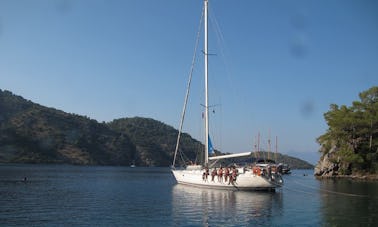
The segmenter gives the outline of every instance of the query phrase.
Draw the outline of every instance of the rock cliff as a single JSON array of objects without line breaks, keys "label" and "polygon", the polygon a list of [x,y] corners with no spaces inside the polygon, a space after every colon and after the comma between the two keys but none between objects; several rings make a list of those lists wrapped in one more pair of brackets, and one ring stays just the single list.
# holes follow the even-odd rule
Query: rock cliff
[{"label": "rock cliff", "polygon": [[316,165],[314,169],[314,175],[319,177],[320,176],[328,177],[333,176],[335,176],[339,174],[339,165],[336,161],[335,163],[335,156],[336,150],[337,149],[333,148],[326,154],[322,156]]}]

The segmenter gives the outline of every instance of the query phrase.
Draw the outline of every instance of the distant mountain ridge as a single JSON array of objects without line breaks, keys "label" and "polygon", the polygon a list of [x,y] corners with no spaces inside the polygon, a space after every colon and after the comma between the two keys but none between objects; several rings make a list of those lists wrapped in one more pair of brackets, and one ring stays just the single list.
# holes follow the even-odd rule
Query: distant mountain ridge
[{"label": "distant mountain ridge", "polygon": [[50,163],[68,163],[72,164],[101,165],[111,164],[114,165],[127,165],[135,152],[135,147],[126,134],[114,131],[105,124],[101,124],[94,120],[81,116],[42,106],[26,100],[19,96],[14,95],[8,91],[1,91],[0,96],[0,162]]},{"label": "distant mountain ridge", "polygon": [[[116,119],[108,123],[101,123],[87,117],[68,113],[52,108],[45,107],[27,100],[8,91],[0,90],[0,163],[60,163],[84,165],[127,165],[134,164],[138,166],[169,166],[171,164],[178,131],[172,127],[154,119],[140,117]],[[184,133],[180,143],[180,149],[190,160],[195,160],[198,151],[203,145],[189,135]],[[311,168],[313,166],[306,162],[298,159],[297,164],[290,164],[290,160],[295,160],[296,158],[279,154],[292,168],[301,167]]]},{"label": "distant mountain ridge", "polygon": [[[0,162],[31,163],[63,163],[85,165],[126,165],[135,164],[139,166],[169,166],[172,160],[177,132],[174,128],[156,120],[138,117],[118,119],[108,123],[100,123],[95,120],[79,115],[66,113],[62,111],[42,106],[16,95],[9,91],[0,90]],[[202,145],[185,133],[180,148],[191,158],[196,157],[191,144]]]}]

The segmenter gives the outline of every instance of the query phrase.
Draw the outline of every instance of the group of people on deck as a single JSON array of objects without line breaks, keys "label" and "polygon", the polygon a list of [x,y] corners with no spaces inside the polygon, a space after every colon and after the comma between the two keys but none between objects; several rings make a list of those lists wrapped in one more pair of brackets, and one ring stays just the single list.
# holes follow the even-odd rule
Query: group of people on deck
[{"label": "group of people on deck", "polygon": [[[217,177],[217,181],[221,183],[226,182],[224,183],[232,184],[236,181],[238,173],[238,169],[234,166],[230,167],[232,168],[226,167],[219,167],[217,170],[216,166],[211,172],[211,182],[215,182],[215,177]],[[204,173],[203,174],[203,180],[207,181],[210,174],[209,170],[206,166]],[[223,180],[224,177],[224,182]]]}]

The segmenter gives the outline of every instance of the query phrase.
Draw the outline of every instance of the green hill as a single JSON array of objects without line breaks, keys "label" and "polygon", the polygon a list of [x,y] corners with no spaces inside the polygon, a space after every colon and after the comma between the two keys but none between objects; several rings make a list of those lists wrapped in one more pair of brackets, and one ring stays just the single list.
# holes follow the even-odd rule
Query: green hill
[{"label": "green hill", "polygon": [[[36,104],[10,92],[0,90],[0,162],[35,163],[61,163],[95,165],[129,165],[133,163],[139,166],[170,166],[172,159],[177,133],[174,128],[156,120],[144,118],[127,118],[115,120],[109,123],[99,123],[95,120],[86,117],[68,113]],[[191,159],[195,159],[194,146],[201,146],[200,142],[193,139],[187,134],[182,135],[181,150]]]},{"label": "green hill", "polygon": [[26,100],[19,96],[13,95],[10,91],[0,91],[0,162],[43,163],[60,163],[100,165],[122,165],[129,164],[133,157],[136,151],[135,147],[126,134],[117,132],[112,130],[105,124],[101,124],[94,120],[81,116],[73,114],[69,114],[55,109],[45,107]]},{"label": "green hill", "polygon": [[[5,163],[62,163],[84,165],[129,165],[133,163],[138,166],[171,166],[178,131],[172,127],[154,119],[137,117],[117,119],[107,123],[100,123],[87,117],[68,113],[51,108],[45,107],[27,100],[8,91],[0,91],[0,162]],[[203,150],[203,144],[183,132],[180,144],[180,152],[189,160],[199,162],[202,160],[196,159],[198,151]],[[293,168],[310,168],[304,161],[285,155],[277,154],[277,161],[287,163]]]},{"label": "green hill", "polygon": [[[126,118],[114,120],[112,122],[108,123],[109,127],[118,132],[125,132],[135,145],[137,153],[134,160],[136,165],[149,166],[168,166],[172,164],[172,160],[174,153],[178,131],[172,127],[158,121],[148,118],[134,117],[136,118]],[[202,146],[200,142],[195,140],[187,134],[184,133],[181,138],[180,149],[189,159],[194,160],[196,156],[196,151]]]}]

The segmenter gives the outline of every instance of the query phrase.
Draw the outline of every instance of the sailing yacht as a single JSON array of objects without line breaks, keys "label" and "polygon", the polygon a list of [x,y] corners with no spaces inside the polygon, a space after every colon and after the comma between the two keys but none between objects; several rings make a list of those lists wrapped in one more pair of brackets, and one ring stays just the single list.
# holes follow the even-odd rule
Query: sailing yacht
[{"label": "sailing yacht", "polygon": [[209,0],[204,0],[203,14],[204,24],[204,53],[205,99],[204,107],[205,107],[204,119],[205,137],[204,162],[200,165],[188,165],[184,167],[175,167],[179,148],[181,134],[186,108],[189,92],[191,77],[190,77],[184,103],[184,107],[182,112],[179,132],[177,138],[172,167],[172,172],[175,178],[178,183],[188,185],[200,187],[215,188],[233,190],[263,190],[274,191],[277,187],[281,187],[283,183],[281,176],[278,171],[274,171],[275,166],[271,166],[270,164],[255,164],[244,166],[230,165],[232,166],[217,166],[217,161],[223,159],[227,159],[239,157],[251,157],[252,152],[248,152],[215,156],[209,157],[209,150],[212,148],[209,135],[209,111],[208,88],[208,6]]}]

